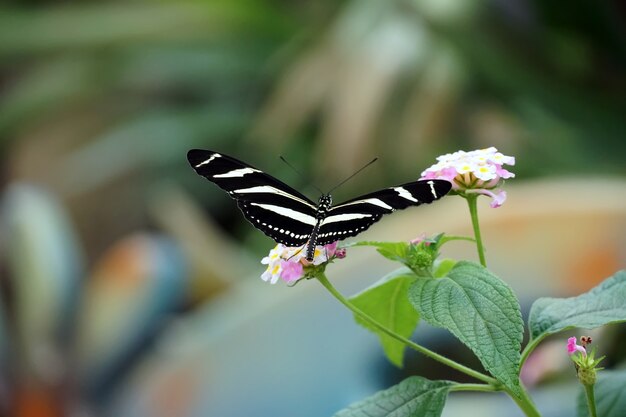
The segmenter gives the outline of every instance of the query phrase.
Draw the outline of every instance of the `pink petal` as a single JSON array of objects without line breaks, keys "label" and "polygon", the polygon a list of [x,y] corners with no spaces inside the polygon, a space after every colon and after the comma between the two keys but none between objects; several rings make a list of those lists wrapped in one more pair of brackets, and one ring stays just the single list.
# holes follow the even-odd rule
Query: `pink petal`
[{"label": "pink petal", "polygon": [[426,237],[426,233],[421,233],[415,238],[410,241],[410,243],[416,245],[425,240],[427,236]]},{"label": "pink petal", "polygon": [[501,206],[505,202],[507,195],[505,191],[501,191],[497,194],[489,190],[483,189],[472,189],[464,191],[467,193],[473,193],[485,195],[492,198],[490,205],[493,208],[497,208]]},{"label": "pink petal", "polygon": [[328,256],[328,258],[332,258],[335,255],[338,242],[339,241],[335,241],[335,242],[325,245],[324,247]]},{"label": "pink petal", "polygon": [[293,282],[299,279],[303,276],[303,265],[298,262],[292,262],[284,260],[281,263],[282,273],[281,271],[280,277],[285,281],[289,283]]},{"label": "pink petal", "polygon": [[569,338],[568,339],[567,346],[568,354],[573,354],[576,350],[575,345],[576,347],[576,337],[571,337]]},{"label": "pink petal", "polygon": [[496,168],[496,174],[503,179],[514,178],[515,176],[515,174],[503,168],[499,165],[497,165]]},{"label": "pink petal", "polygon": [[426,170],[422,172],[421,177],[420,179],[424,180],[431,179],[436,179],[437,177],[437,173],[435,172]]},{"label": "pink petal", "polygon": [[449,167],[442,170],[441,169],[440,175],[437,177],[440,179],[445,179],[452,182],[452,180],[456,177],[458,173],[456,169],[453,167]]},{"label": "pink petal", "polygon": [[456,176],[458,174],[456,169],[453,167],[447,167],[440,170],[432,170],[428,169],[422,172],[420,180],[435,179],[443,179],[447,180],[451,182]]},{"label": "pink petal", "polygon": [[490,207],[493,208],[497,208],[501,206],[506,200],[507,196],[506,191],[500,191],[499,193],[495,194],[493,194],[491,204],[490,202]]},{"label": "pink petal", "polygon": [[568,340],[567,346],[568,354],[571,355],[577,351],[582,353],[584,357],[585,355],[586,357],[586,349],[582,346],[578,345],[576,342],[576,337],[569,337]]}]

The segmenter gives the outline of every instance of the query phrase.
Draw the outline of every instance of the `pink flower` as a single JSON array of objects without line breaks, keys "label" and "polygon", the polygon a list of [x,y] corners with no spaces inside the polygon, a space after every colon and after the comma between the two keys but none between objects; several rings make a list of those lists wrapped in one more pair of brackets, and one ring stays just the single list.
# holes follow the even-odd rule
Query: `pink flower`
[{"label": "pink flower", "polygon": [[492,197],[491,207],[496,208],[501,206],[506,199],[506,193],[502,192],[497,193],[490,191],[499,186],[504,179],[513,178],[515,174],[505,169],[502,165],[515,165],[515,157],[503,155],[494,147],[467,152],[459,151],[437,157],[438,162],[422,172],[422,179],[445,179],[451,182],[453,190],[462,195],[466,193],[478,193]]},{"label": "pink flower", "polygon": [[279,277],[288,283],[291,283],[296,281],[303,277],[304,273],[304,269],[302,264],[300,262],[283,260],[281,264],[282,271]]},{"label": "pink flower", "polygon": [[581,352],[582,355],[585,356],[587,355],[586,349],[582,346],[578,345],[576,337],[570,337],[569,339],[568,337],[567,348],[568,354],[571,355],[575,353],[576,351]]}]

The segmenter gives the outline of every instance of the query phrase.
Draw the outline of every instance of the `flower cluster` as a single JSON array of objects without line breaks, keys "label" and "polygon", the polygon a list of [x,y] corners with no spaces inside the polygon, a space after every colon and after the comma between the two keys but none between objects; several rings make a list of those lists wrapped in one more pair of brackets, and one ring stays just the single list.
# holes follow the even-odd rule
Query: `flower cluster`
[{"label": "flower cluster", "polygon": [[280,279],[291,284],[296,282],[304,277],[306,267],[317,266],[330,261],[335,258],[344,258],[346,254],[345,249],[337,249],[337,242],[322,246],[316,246],[312,263],[306,260],[306,251],[304,247],[288,247],[282,244],[278,244],[272,249],[268,255],[261,260],[261,263],[268,265],[266,271],[260,276],[263,280],[275,284]]},{"label": "flower cluster", "polygon": [[501,206],[506,199],[506,191],[495,193],[491,191],[499,185],[502,179],[514,178],[515,174],[503,168],[503,165],[515,165],[515,157],[503,155],[494,147],[488,148],[468,152],[459,151],[437,157],[438,162],[422,172],[422,179],[446,179],[452,183],[452,188],[461,195],[474,193],[486,195],[492,198],[491,207],[496,208]]}]

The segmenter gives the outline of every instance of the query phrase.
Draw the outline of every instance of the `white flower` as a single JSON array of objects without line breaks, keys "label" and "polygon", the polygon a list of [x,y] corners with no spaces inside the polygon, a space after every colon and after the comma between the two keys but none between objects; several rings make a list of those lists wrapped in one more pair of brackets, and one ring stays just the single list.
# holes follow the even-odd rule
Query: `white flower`
[{"label": "white flower", "polygon": [[261,263],[268,265],[265,272],[260,277],[265,281],[270,281],[270,283],[275,284],[278,280],[282,271],[281,261],[283,260],[282,255],[285,251],[286,247],[281,244],[277,244],[270,252],[268,255],[261,260]]}]

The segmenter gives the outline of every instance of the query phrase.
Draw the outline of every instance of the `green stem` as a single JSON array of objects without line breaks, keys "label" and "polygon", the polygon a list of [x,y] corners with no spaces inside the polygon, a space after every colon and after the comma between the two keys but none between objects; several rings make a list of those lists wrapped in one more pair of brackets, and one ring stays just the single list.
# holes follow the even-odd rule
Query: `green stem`
[{"label": "green stem", "polygon": [[[478,384],[465,383],[461,384],[456,384],[451,387],[449,391],[471,391],[494,392],[504,390],[510,396],[511,396],[516,403],[524,412],[527,417],[540,417],[539,413],[526,391],[522,387],[522,398],[518,397],[514,394],[502,386],[498,387],[490,384]],[[594,415],[593,417],[598,417]]]},{"label": "green stem", "polygon": [[501,386],[499,381],[438,354],[399,335],[378,322],[359,309],[351,303],[332,285],[324,274],[320,274],[317,278],[324,287],[339,301],[343,304],[361,319],[380,331],[401,342],[413,349],[441,363],[477,379],[486,383],[496,386]]},{"label": "green stem", "polygon": [[454,384],[450,389],[450,391],[475,391],[490,392],[494,392],[503,390],[502,386],[498,387],[490,384],[486,384],[464,383]]},{"label": "green stem", "polygon": [[522,368],[524,364],[528,357],[537,346],[545,337],[545,335],[534,339],[531,339],[525,347],[523,351],[522,351],[520,363],[520,369]]},{"label": "green stem", "polygon": [[584,385],[589,413],[591,417],[597,417],[597,413],[596,408],[594,392],[594,385],[592,384],[590,385]]},{"label": "green stem", "polygon": [[505,390],[514,401],[520,408],[526,416],[531,417],[541,417],[541,415],[538,411],[534,403],[523,386],[520,386],[521,397],[519,397],[514,393],[505,388]]},{"label": "green stem", "polygon": [[480,230],[477,207],[477,203],[478,195],[474,194],[467,194],[466,199],[468,203],[477,247],[479,259],[482,266],[486,267],[486,263],[483,244]]}]

